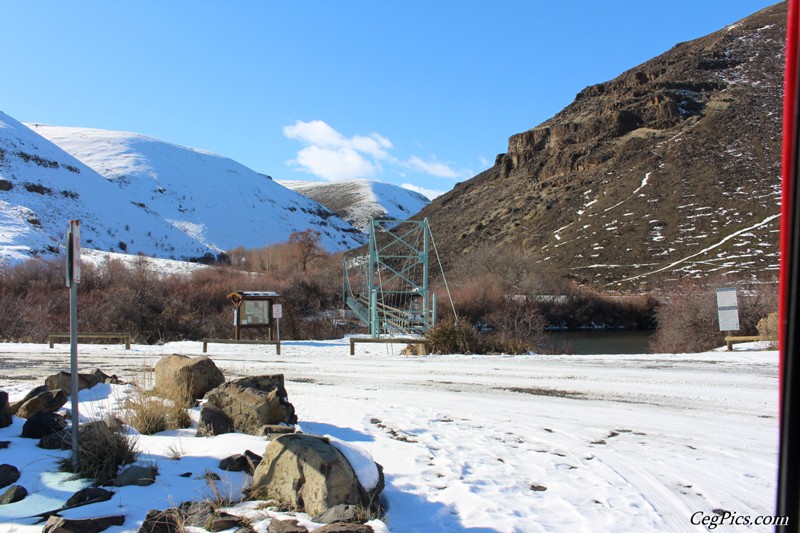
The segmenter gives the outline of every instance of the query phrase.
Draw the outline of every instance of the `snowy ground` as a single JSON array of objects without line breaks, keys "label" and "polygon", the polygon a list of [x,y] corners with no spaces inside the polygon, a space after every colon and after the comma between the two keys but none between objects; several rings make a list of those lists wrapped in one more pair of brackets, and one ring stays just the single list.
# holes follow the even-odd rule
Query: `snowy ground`
[{"label": "snowy ground", "polygon": [[[357,356],[349,356],[347,341],[284,342],[281,356],[275,356],[274,347],[210,344],[208,353],[229,378],[264,373],[285,373],[288,393],[306,433],[328,434],[367,450],[385,469],[388,530],[393,532],[702,531],[704,526],[691,524],[722,510],[749,518],[774,514],[777,454],[777,352],[740,344],[733,353],[558,356],[402,356],[399,346],[357,345]],[[207,495],[208,487],[200,477],[206,470],[217,471],[234,497],[249,478],[216,470],[219,459],[248,448],[262,455],[264,440],[239,434],[197,439],[192,429],[139,438],[142,460],[158,463],[160,474],[154,486],[118,488],[113,500],[63,513],[67,517],[126,514],[126,524],[106,531],[136,531],[148,508],[163,508]],[[23,420],[17,418],[10,428],[0,429],[0,440],[11,440],[11,447],[0,451],[0,463],[14,463],[24,473],[19,482],[33,492],[25,501],[0,507],[0,531],[39,531],[22,517],[57,507],[81,485],[55,472],[54,460],[61,452],[44,452],[19,437]],[[69,368],[69,345],[0,344],[0,385],[15,401],[50,373]],[[98,368],[131,380],[166,354],[202,355],[202,343],[183,342],[157,346],[79,346],[80,368]],[[86,413],[111,409],[126,387],[100,386],[81,394]],[[248,513],[258,531],[266,531],[271,516],[243,505],[237,512]],[[743,526],[725,526],[716,531],[752,530]],[[180,460],[168,459],[176,448],[184,452]],[[196,474],[190,479],[177,477],[188,470]]]}]

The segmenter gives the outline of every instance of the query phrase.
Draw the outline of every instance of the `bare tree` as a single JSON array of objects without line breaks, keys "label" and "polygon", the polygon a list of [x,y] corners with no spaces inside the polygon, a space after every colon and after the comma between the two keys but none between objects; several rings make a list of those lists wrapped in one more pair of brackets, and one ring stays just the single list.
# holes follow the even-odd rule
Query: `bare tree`
[{"label": "bare tree", "polygon": [[292,233],[289,238],[289,242],[295,247],[295,251],[298,261],[301,263],[303,272],[305,272],[309,263],[325,254],[320,245],[320,232],[312,229]]}]

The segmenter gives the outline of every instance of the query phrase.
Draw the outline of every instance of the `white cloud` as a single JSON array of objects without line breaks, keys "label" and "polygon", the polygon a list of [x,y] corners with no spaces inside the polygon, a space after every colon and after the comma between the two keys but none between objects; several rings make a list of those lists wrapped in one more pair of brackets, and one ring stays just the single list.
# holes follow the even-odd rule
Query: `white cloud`
[{"label": "white cloud", "polygon": [[310,173],[330,181],[337,181],[353,179],[372,178],[382,169],[378,161],[392,159],[387,150],[393,147],[390,140],[376,133],[365,136],[358,135],[347,138],[323,121],[316,120],[308,122],[298,121],[293,125],[284,127],[283,132],[286,137],[309,145],[299,151],[295,160],[289,162],[298,165]]},{"label": "white cloud", "polygon": [[407,160],[406,163],[410,168],[418,170],[437,177],[448,178],[452,178],[454,179],[459,177],[459,173],[447,165],[436,161],[428,162],[423,160],[416,156],[413,156]]},{"label": "white cloud", "polygon": [[298,164],[310,173],[330,181],[341,181],[355,179],[365,179],[374,177],[381,167],[371,162],[361,154],[352,148],[343,147],[332,149],[319,146],[309,146],[300,150],[294,163]]},{"label": "white cloud", "polygon": [[[305,171],[328,181],[338,181],[356,179],[371,179],[382,173],[384,164],[390,166],[396,175],[403,175],[405,169],[441,178],[455,179],[461,177],[464,172],[458,172],[449,166],[434,159],[427,161],[413,155],[405,160],[401,160],[390,153],[394,146],[388,138],[374,132],[366,135],[345,136],[322,120],[300,121],[284,127],[283,132],[286,138],[298,141],[306,145],[298,151],[296,158],[287,163],[300,167]],[[412,189],[428,196],[438,196],[441,192],[428,189]]]},{"label": "white cloud", "polygon": [[421,194],[432,200],[441,195],[447,191],[442,191],[424,188],[412,184],[406,183],[402,183],[401,187]]}]

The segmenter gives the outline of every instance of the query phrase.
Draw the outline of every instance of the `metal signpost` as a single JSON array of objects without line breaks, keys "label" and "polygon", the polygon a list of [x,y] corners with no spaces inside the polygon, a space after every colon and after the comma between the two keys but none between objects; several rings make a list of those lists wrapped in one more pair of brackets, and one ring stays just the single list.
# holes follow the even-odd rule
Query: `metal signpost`
[{"label": "metal signpost", "polygon": [[720,331],[727,331],[729,332],[740,330],[737,293],[735,288],[718,288],[716,291],[719,325]]},{"label": "metal signpost", "polygon": [[80,220],[70,220],[67,234],[66,275],[66,285],[70,290],[70,339],[71,395],[72,441],[72,454],[73,470],[77,471],[78,453],[79,417],[78,406],[78,394],[79,390],[78,381],[77,336],[77,290],[80,279]]}]

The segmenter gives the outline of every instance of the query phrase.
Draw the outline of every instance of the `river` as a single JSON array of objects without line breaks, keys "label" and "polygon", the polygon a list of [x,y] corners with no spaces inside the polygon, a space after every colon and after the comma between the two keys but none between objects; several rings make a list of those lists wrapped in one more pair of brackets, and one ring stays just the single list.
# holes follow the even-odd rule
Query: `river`
[{"label": "river", "polygon": [[647,330],[572,330],[568,331],[548,331],[549,338],[546,344],[546,349],[555,353],[563,353],[584,355],[589,354],[625,354],[648,353],[650,340],[654,332]]}]

